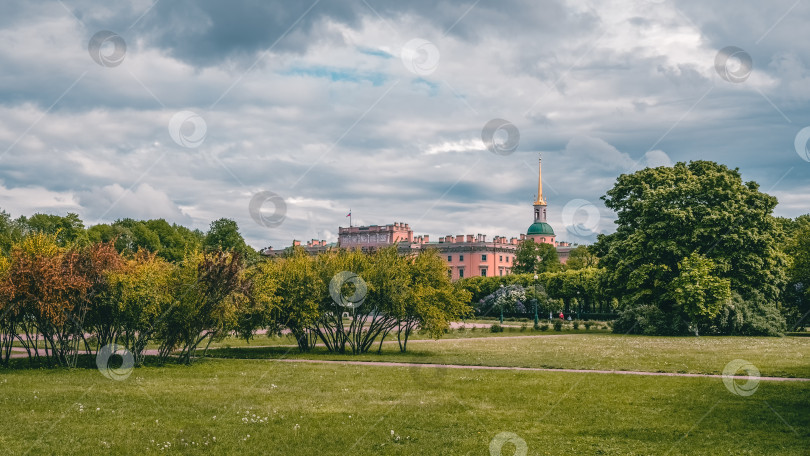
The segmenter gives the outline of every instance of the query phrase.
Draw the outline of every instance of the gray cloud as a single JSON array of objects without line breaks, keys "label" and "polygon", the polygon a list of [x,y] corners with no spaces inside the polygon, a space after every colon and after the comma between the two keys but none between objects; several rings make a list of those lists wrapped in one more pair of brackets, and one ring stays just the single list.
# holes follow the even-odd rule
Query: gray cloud
[{"label": "gray cloud", "polygon": [[[632,2],[617,8],[597,2],[394,2],[291,2],[143,1],[104,6],[81,0],[0,6],[0,66],[0,206],[14,214],[77,211],[90,223],[124,217],[157,217],[203,229],[220,216],[236,219],[252,246],[287,246],[292,239],[334,238],[350,207],[356,223],[409,222],[418,233],[518,235],[531,224],[538,152],[544,152],[544,180],[550,220],[561,239],[573,238],[561,213],[568,202],[584,199],[599,208],[599,231],[612,231],[612,215],[598,200],[621,173],[681,161],[708,159],[725,163],[779,198],[778,215],[795,216],[807,211],[809,165],[792,150],[796,132],[809,124],[810,44],[798,38],[810,14],[810,6],[779,1],[764,14],[756,3],[742,2],[729,11],[695,2]],[[520,145],[513,155],[497,156],[480,144],[481,127],[492,118],[505,118],[520,128]],[[289,212],[283,225],[270,229],[254,223],[247,209],[251,196],[265,189],[284,196]],[[716,51],[732,44],[751,54],[755,69],[743,84],[722,81],[713,68]],[[121,65],[109,69],[96,64],[86,50],[89,38],[99,30],[113,30],[127,41],[127,53]],[[440,54],[435,73],[413,74],[400,62],[401,47],[415,37],[433,41]],[[206,139],[196,148],[185,148],[172,141],[168,122],[177,111],[194,111],[206,122]]]}]

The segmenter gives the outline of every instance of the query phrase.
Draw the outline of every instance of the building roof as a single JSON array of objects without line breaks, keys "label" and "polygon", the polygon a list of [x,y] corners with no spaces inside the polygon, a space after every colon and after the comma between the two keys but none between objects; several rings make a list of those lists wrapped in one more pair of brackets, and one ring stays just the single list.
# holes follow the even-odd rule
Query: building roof
[{"label": "building roof", "polygon": [[553,235],[555,234],[553,229],[548,223],[540,222],[536,222],[531,225],[527,231],[527,235]]}]

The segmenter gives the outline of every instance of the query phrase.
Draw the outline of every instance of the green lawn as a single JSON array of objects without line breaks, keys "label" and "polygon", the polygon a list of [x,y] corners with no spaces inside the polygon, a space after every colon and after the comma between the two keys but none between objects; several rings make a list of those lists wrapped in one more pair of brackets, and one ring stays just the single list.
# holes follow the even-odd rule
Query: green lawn
[{"label": "green lawn", "polygon": [[[26,369],[27,361],[16,360],[17,369],[0,369],[0,403],[8,429],[0,435],[2,454],[88,454],[199,453],[203,448],[211,454],[424,455],[489,454],[490,441],[501,432],[514,433],[525,442],[530,454],[806,454],[810,433],[810,383],[761,381],[754,395],[745,397],[729,393],[721,379],[407,367],[280,363],[259,359],[204,359],[191,366],[166,365],[138,368],[124,381],[108,380],[85,357],[83,369]],[[399,354],[395,345],[386,345],[382,355],[328,355],[318,352],[304,356],[316,359],[382,360],[466,364],[720,373],[727,362],[741,357],[755,364],[766,375],[809,376],[810,338],[668,338],[583,333],[511,338],[457,339],[413,343],[411,353]],[[216,356],[296,358],[303,356],[288,347],[236,348],[216,350]],[[510,456],[515,448],[508,443],[501,454]]]},{"label": "green lawn", "polygon": [[[240,348],[212,350],[209,355],[219,357],[252,358],[299,358],[338,359],[500,366],[589,369],[639,370],[643,371],[721,374],[726,364],[735,359],[744,359],[754,364],[764,376],[810,377],[810,338],[800,337],[767,338],[763,337],[666,337],[632,336],[600,333],[556,334],[552,331],[540,337],[495,337],[475,340],[455,339],[413,342],[406,353],[400,353],[397,344],[384,344],[382,354],[373,353],[359,356],[326,353],[322,348],[316,348],[313,353],[301,354],[292,347]],[[519,336],[525,333],[498,333],[504,336]],[[260,339],[253,344],[263,343]]]},{"label": "green lawn", "polygon": [[[0,370],[0,398],[7,430],[0,437],[4,454],[86,454],[199,453],[201,448],[213,454],[346,455],[430,455],[489,454],[489,442],[500,432],[513,432],[526,442],[529,454],[806,454],[810,431],[810,388],[798,382],[762,382],[755,394],[746,398],[729,393],[719,379],[677,378],[535,372],[485,371],[388,367],[290,364],[253,360],[205,360],[195,365],[139,368],[125,381],[108,380],[94,369]],[[502,454],[512,454],[508,444]]]}]

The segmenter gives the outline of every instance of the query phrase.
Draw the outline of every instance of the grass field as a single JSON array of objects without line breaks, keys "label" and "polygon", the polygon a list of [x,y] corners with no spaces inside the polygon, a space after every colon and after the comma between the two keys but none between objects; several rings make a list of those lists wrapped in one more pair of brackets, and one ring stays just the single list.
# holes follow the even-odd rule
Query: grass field
[{"label": "grass field", "polygon": [[754,364],[764,376],[810,377],[810,338],[798,337],[769,338],[759,337],[656,337],[590,333],[568,334],[554,333],[524,337],[519,333],[497,333],[502,336],[475,340],[446,338],[438,341],[415,341],[409,344],[407,353],[400,353],[396,343],[384,344],[382,354],[372,353],[363,355],[331,354],[318,347],[311,353],[302,354],[290,346],[218,349],[209,352],[212,356],[238,358],[309,358],[343,360],[363,360],[451,364],[583,369],[639,370],[653,372],[668,372],[721,374],[727,363],[735,359],[744,359]]},{"label": "grass field", "polygon": [[[489,454],[491,441],[502,432],[513,433],[526,444],[528,454],[806,454],[810,437],[810,383],[762,381],[753,396],[732,395],[720,379],[539,372],[281,363],[258,359],[206,359],[191,366],[166,365],[138,368],[124,381],[109,380],[92,367],[73,369],[0,369],[0,402],[8,428],[0,436],[3,454],[90,454],[199,453],[203,449],[210,454],[360,454],[428,455]],[[807,376],[810,338],[662,338],[580,334],[527,338],[464,339],[413,344],[414,354],[398,355],[393,345],[381,355],[345,358],[404,361],[410,360],[499,365],[555,364],[595,368],[662,369],[717,372],[731,359],[744,358],[756,364],[765,375]],[[281,356],[277,349],[229,349],[229,355]],[[516,447],[508,442],[500,454],[511,455]]]}]

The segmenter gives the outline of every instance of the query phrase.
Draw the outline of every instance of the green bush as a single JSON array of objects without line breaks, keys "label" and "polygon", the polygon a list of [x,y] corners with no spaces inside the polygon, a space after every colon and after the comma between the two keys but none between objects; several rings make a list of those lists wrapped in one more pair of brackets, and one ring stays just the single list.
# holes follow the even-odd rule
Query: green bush
[{"label": "green bush", "polygon": [[525,332],[527,330],[527,326],[528,325],[525,324],[521,325],[520,330],[521,332]]},{"label": "green bush", "polygon": [[557,331],[561,331],[562,329],[562,320],[555,320],[553,324],[554,330]]},{"label": "green bush", "polygon": [[655,305],[642,305],[637,307],[627,309],[621,312],[620,316],[612,325],[614,333],[623,334],[668,335],[681,335],[690,333],[688,323],[681,318],[679,314],[672,312],[665,313]]},{"label": "green bush", "polygon": [[590,321],[586,321],[584,324],[586,332],[587,331],[590,329],[590,328],[592,324]]},{"label": "green bush", "polygon": [[780,314],[777,304],[756,293],[746,299],[734,292],[730,302],[723,305],[715,319],[697,325],[687,320],[686,316],[676,309],[663,309],[653,305],[643,305],[624,310],[615,322],[607,322],[607,325],[612,327],[614,333],[627,334],[661,335],[684,335],[697,333],[703,335],[778,336],[786,330],[785,318]]},{"label": "green bush", "polygon": [[573,328],[574,330],[578,330],[579,328],[579,321],[575,321],[577,320],[573,321]]},{"label": "green bush", "polygon": [[546,323],[542,323],[544,324],[539,325],[539,329],[542,331],[547,331],[549,329],[549,325]]},{"label": "green bush", "polygon": [[768,301],[761,296],[755,296],[745,301],[740,295],[734,293],[731,302],[723,306],[713,326],[706,331],[708,333],[728,335],[763,336],[777,336],[783,334],[786,329],[786,324],[784,318],[780,313],[776,304]]},{"label": "green bush", "polygon": [[497,323],[496,323],[490,326],[490,332],[495,333],[503,332],[504,330],[503,326]]}]

